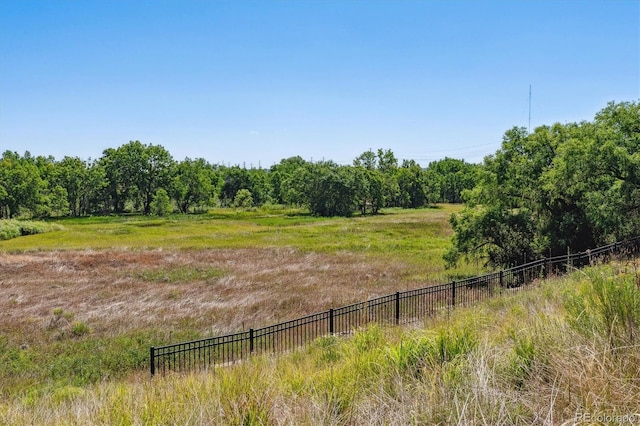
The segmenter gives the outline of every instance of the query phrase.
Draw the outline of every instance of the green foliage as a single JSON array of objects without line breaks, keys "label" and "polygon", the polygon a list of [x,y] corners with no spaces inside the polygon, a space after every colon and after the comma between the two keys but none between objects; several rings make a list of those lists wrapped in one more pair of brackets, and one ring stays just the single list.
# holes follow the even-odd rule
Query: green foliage
[{"label": "green foliage", "polygon": [[459,203],[463,202],[462,196],[463,192],[473,189],[478,180],[478,174],[480,169],[480,165],[469,164],[462,160],[448,158],[429,163],[427,170],[428,178],[435,181],[434,187],[437,188],[438,193],[437,202],[452,203]]},{"label": "green foliage", "polygon": [[475,177],[471,166],[460,160],[447,159],[432,163],[426,171],[414,160],[405,160],[400,168],[392,150],[366,151],[355,159],[352,166],[342,166],[330,161],[311,163],[298,156],[285,159],[268,169],[212,165],[203,159],[175,161],[165,148],[135,140],[115,148],[107,148],[97,161],[86,162],[76,157],[65,157],[58,162],[52,157],[32,157],[27,151],[24,156],[7,150],[0,161],[0,218],[101,215],[137,213],[152,214],[152,201],[160,189],[165,190],[181,213],[200,212],[218,205],[233,207],[238,191],[249,190],[255,207],[273,203],[297,207],[306,206],[314,215],[348,217],[358,210],[362,215],[376,214],[384,207],[399,207],[420,208],[439,201],[458,202],[462,192]]},{"label": "green foliage", "polygon": [[71,331],[72,335],[76,337],[80,337],[87,334],[91,333],[91,328],[85,323],[81,321],[76,321],[72,324]]},{"label": "green foliage", "polygon": [[191,207],[197,207],[201,208],[212,204],[217,197],[217,193],[221,185],[219,181],[219,176],[215,170],[202,159],[190,160],[188,158],[176,165],[175,174],[171,183],[169,192],[175,201],[181,213],[188,213]]},{"label": "green foliage", "polygon": [[247,189],[240,189],[236,194],[234,198],[233,206],[236,208],[248,209],[252,207],[254,203],[253,198],[251,192]]},{"label": "green foliage", "polygon": [[7,240],[23,236],[41,234],[55,229],[59,229],[61,227],[51,225],[43,222],[11,220],[3,219],[5,220],[0,220],[0,240]]},{"label": "green foliage", "polygon": [[46,189],[46,181],[44,181],[37,163],[37,158],[32,157],[28,151],[23,157],[14,152],[5,151],[0,159],[0,218],[14,218],[24,213],[25,215],[32,216],[44,206],[43,199],[43,190]]},{"label": "green foliage", "polygon": [[403,374],[420,375],[425,368],[439,368],[446,363],[451,363],[473,351],[477,346],[477,338],[474,331],[468,327],[458,328],[448,328],[441,328],[434,333],[402,340],[397,346],[393,346],[388,349],[387,354],[392,367]]},{"label": "green foliage", "polygon": [[552,256],[581,251],[639,235],[640,228],[640,145],[636,131],[640,126],[640,103],[611,103],[597,115],[595,121],[538,127],[531,135],[523,128],[513,128],[505,133],[501,150],[486,158],[483,169],[477,172],[478,186],[463,193],[467,204],[465,210],[452,220],[456,235],[446,261],[453,263],[462,256],[484,258],[487,263],[496,266],[511,266],[533,257]]},{"label": "green foliage", "polygon": [[443,257],[450,268],[456,265],[461,256],[465,255],[468,261],[472,258],[486,258],[486,264],[492,266],[499,265],[510,267],[525,263],[534,257],[534,252],[531,246],[531,242],[534,237],[534,231],[531,219],[531,212],[525,209],[513,210],[509,211],[494,206],[484,208],[466,209],[459,215],[452,215],[450,221],[455,233],[453,237],[453,244]]},{"label": "green foliage", "polygon": [[345,166],[340,166],[332,162],[316,163],[311,166],[306,188],[306,196],[309,209],[313,214],[326,217],[337,216],[351,216],[355,208],[355,199],[354,176],[349,167]]},{"label": "green foliage", "polygon": [[242,189],[249,190],[251,187],[249,172],[247,169],[235,166],[234,167],[223,169],[223,177],[224,181],[221,192],[221,201],[224,206],[232,206],[234,200],[237,193]]},{"label": "green foliage", "polygon": [[156,191],[156,192],[150,206],[150,210],[152,214],[159,216],[164,216],[172,212],[172,206],[171,201],[166,191],[162,187]]},{"label": "green foliage", "polygon": [[533,371],[535,361],[538,356],[537,352],[539,351],[538,347],[531,335],[525,332],[513,333],[512,337],[513,341],[513,346],[512,351],[509,357],[507,366],[509,376],[517,388],[521,388],[527,380],[529,380]]},{"label": "green foliage", "polygon": [[397,172],[397,177],[399,189],[399,206],[405,208],[415,208],[424,207],[435,200],[434,182],[428,180],[424,170],[413,160],[409,161],[405,160]]}]

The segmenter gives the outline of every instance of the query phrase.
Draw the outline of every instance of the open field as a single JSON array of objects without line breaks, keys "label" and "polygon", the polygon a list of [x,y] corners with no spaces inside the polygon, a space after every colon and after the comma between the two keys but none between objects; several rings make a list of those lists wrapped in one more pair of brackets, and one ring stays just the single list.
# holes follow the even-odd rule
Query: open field
[{"label": "open field", "polygon": [[445,271],[441,257],[452,233],[446,219],[459,207],[446,205],[439,208],[411,211],[392,210],[375,217],[320,219],[293,211],[241,212],[220,209],[205,215],[164,218],[132,217],[89,218],[57,221],[62,230],[0,242],[0,348],[6,370],[0,373],[3,397],[36,389],[41,391],[69,384],[81,385],[146,369],[148,346],[225,333],[264,325],[393,292],[448,281],[452,275],[477,273],[472,266],[460,271]]}]

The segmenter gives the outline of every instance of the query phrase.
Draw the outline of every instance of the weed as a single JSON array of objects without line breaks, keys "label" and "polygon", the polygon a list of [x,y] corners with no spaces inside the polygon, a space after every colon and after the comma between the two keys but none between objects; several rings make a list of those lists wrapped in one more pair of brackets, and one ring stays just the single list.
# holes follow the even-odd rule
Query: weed
[{"label": "weed", "polygon": [[154,282],[179,283],[198,281],[202,281],[213,282],[224,275],[224,272],[219,269],[215,268],[185,267],[179,267],[177,268],[163,268],[156,270],[147,270],[136,273],[135,277],[145,281]]},{"label": "weed", "polygon": [[76,321],[72,324],[71,331],[71,332],[74,337],[80,337],[85,335],[91,333],[91,328],[85,323],[81,321]]},{"label": "weed", "polygon": [[571,315],[571,324],[578,330],[587,336],[600,335],[606,336],[606,340],[611,347],[633,345],[637,344],[640,324],[640,288],[635,284],[636,276],[617,277],[613,278],[592,271],[586,273],[587,279],[583,281],[575,293],[567,293],[565,304]]}]

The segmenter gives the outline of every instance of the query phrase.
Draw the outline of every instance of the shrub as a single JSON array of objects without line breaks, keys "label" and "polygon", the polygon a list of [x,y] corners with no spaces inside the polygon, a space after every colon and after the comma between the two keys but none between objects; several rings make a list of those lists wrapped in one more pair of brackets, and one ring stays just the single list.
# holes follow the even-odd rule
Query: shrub
[{"label": "shrub", "polygon": [[253,206],[253,199],[252,195],[250,191],[246,189],[240,189],[237,193],[234,199],[234,207],[239,208],[248,209]]},{"label": "shrub", "polygon": [[167,193],[167,191],[161,188],[157,190],[153,199],[150,206],[153,214],[159,216],[164,216],[167,214],[171,213],[172,208],[170,199]]},{"label": "shrub", "polygon": [[47,232],[56,228],[43,222],[23,221],[8,219],[9,220],[0,220],[0,240],[8,240],[22,236],[33,235]]},{"label": "shrub", "polygon": [[71,331],[74,336],[78,337],[82,336],[91,332],[91,328],[85,323],[80,321],[77,321],[73,323]]}]

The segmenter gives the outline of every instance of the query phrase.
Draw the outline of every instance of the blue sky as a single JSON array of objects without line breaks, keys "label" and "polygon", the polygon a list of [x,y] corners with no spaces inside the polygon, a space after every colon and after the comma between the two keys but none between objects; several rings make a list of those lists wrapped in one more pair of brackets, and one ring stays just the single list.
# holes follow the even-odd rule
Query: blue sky
[{"label": "blue sky", "polygon": [[514,126],[528,126],[530,84],[532,87],[531,126],[589,120],[610,101],[637,101],[640,97],[640,0],[578,1],[410,1],[295,1],[109,0],[57,1],[1,0],[0,5],[0,151],[9,150],[24,154],[99,158],[105,148],[115,148],[132,140],[163,146],[177,159],[204,157],[208,162],[267,167],[295,154],[312,161],[330,159],[345,165],[367,149],[391,149],[399,159],[415,159],[423,165],[446,156],[477,162],[500,147],[503,132]]}]

